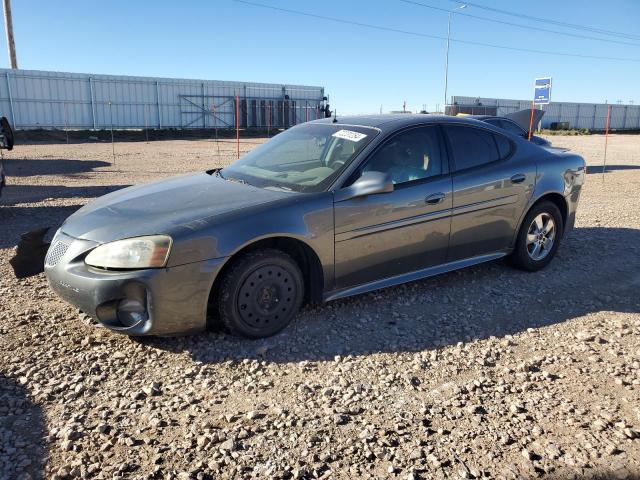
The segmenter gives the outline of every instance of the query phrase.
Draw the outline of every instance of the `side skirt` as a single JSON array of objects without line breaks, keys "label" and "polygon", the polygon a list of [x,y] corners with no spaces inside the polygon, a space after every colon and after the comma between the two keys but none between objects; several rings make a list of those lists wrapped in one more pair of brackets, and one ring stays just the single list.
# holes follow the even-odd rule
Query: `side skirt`
[{"label": "side skirt", "polygon": [[469,258],[419,270],[391,277],[385,278],[357,286],[332,291],[324,294],[324,302],[366,293],[375,290],[431,277],[456,270],[499,259],[507,255],[509,251],[503,251]]}]

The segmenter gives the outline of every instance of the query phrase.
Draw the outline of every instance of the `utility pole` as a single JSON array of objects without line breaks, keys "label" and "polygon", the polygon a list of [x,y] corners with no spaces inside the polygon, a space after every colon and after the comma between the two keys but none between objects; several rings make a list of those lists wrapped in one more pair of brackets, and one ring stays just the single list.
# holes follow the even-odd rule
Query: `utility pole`
[{"label": "utility pole", "polygon": [[445,68],[445,76],[444,99],[444,109],[446,114],[446,106],[448,103],[447,95],[448,85],[448,72],[449,54],[450,42],[451,22],[452,16],[456,10],[459,10],[467,8],[467,4],[463,4],[449,11],[448,17],[447,38],[446,45]]},{"label": "utility pole", "polygon": [[10,63],[10,69],[18,69],[16,54],[13,31],[11,9],[10,0],[3,0],[4,12],[5,28],[7,40],[7,44]]}]

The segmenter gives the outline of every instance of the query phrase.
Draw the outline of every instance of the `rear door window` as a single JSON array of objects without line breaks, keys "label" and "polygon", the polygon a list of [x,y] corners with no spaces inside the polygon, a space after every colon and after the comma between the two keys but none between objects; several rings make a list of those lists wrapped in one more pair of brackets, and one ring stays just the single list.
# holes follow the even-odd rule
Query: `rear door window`
[{"label": "rear door window", "polygon": [[453,158],[456,170],[462,170],[490,163],[499,159],[504,158],[500,153],[493,133],[479,128],[457,125],[445,125],[444,130],[447,137]]}]

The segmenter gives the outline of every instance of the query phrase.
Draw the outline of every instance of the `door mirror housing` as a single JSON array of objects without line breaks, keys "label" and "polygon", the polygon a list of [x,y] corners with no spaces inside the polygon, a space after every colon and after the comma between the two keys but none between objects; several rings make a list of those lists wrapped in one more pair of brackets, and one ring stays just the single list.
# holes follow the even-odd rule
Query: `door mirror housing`
[{"label": "door mirror housing", "polygon": [[336,192],[335,197],[336,201],[342,201],[354,198],[376,194],[394,192],[394,185],[390,174],[375,171],[364,172],[352,185],[351,185]]}]

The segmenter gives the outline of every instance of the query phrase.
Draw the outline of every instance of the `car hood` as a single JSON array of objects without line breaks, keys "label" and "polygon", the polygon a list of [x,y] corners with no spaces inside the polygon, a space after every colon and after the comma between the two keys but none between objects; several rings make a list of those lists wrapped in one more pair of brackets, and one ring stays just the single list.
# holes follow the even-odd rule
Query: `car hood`
[{"label": "car hood", "polygon": [[222,179],[218,176],[203,172],[198,174],[187,175],[143,185],[126,188],[103,196],[84,206],[68,218],[61,228],[64,233],[73,237],[102,243],[130,237],[155,234],[173,234],[186,230],[190,231],[207,226],[210,222],[221,215],[260,204],[269,203],[293,194],[286,192],[264,189]]}]

